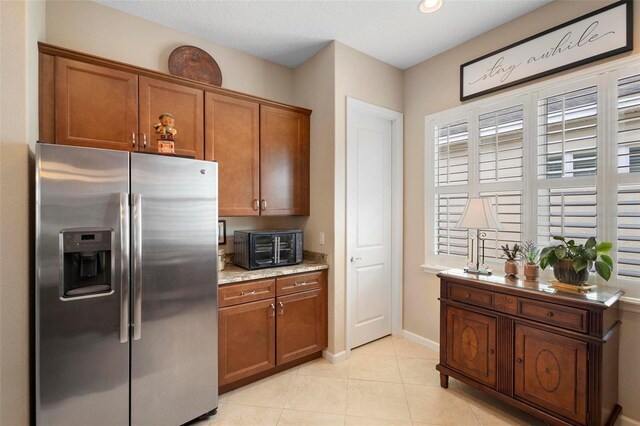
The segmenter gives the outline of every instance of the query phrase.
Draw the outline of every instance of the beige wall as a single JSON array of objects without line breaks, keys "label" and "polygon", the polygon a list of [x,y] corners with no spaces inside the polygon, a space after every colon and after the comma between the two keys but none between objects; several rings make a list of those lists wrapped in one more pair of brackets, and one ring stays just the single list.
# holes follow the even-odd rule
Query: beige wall
[{"label": "beige wall", "polygon": [[[404,76],[405,143],[404,280],[404,329],[436,342],[439,341],[439,305],[437,299],[439,291],[437,277],[420,269],[425,259],[424,218],[424,206],[425,196],[431,196],[429,189],[424,187],[424,126],[425,116],[461,105],[459,98],[459,66],[463,63],[581,15],[609,4],[614,1],[573,1],[559,0],[545,6],[406,70]],[[624,408],[624,415],[640,420],[640,405],[632,403],[640,392],[640,368],[634,360],[640,359],[640,348],[634,339],[629,337],[637,334],[640,328],[640,314],[625,312],[623,330],[624,337],[621,341],[620,402]],[[634,12],[634,51],[608,60],[639,54],[640,50],[640,6],[636,1]],[[588,65],[577,69],[586,69]]]},{"label": "beige wall", "polygon": [[29,295],[31,272],[30,254],[33,249],[29,217],[32,182],[33,161],[30,156],[37,138],[37,95],[37,57],[36,42],[44,33],[44,3],[16,1],[12,2],[0,2],[0,237],[0,425],[25,425],[29,423],[29,324],[30,316]]},{"label": "beige wall", "polygon": [[346,113],[347,96],[396,111],[403,112],[403,95],[402,91],[403,75],[401,70],[335,41],[336,50],[335,91],[335,156],[334,160],[335,174],[334,215],[335,232],[334,237],[334,267],[336,294],[335,303],[336,314],[335,321],[341,326],[336,328],[337,340],[342,345],[334,348],[339,352],[346,348],[345,336],[346,302],[346,268],[347,264],[346,247]]},{"label": "beige wall", "polygon": [[[312,213],[305,226],[305,249],[328,254],[330,263],[334,263],[334,202],[334,166],[333,161],[335,149],[334,145],[335,125],[334,121],[335,115],[335,44],[331,43],[320,51],[294,71],[294,95],[296,103],[313,110],[310,123],[310,137],[311,141],[310,154],[310,209]],[[329,351],[333,352],[338,345],[336,341],[335,302],[336,295],[335,282],[335,272],[333,266],[329,271],[329,289],[328,293],[329,303]],[[325,232],[325,245],[319,245],[319,232]]]},{"label": "beige wall", "polygon": [[223,87],[285,103],[293,103],[293,70],[288,68],[188,34],[157,24],[87,0],[60,1],[48,0],[46,8],[46,39],[48,43],[163,72],[168,73],[168,57],[172,50],[181,45],[195,45],[205,50],[214,58],[221,68],[223,79]]}]

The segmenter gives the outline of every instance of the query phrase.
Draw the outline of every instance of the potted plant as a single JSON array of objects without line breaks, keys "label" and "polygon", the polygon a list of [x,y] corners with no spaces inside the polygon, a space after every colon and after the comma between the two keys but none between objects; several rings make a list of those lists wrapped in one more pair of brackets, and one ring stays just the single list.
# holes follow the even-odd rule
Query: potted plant
[{"label": "potted plant", "polygon": [[514,276],[518,274],[518,265],[517,261],[520,251],[520,246],[516,243],[511,250],[508,244],[501,246],[503,253],[501,258],[506,258],[504,271],[507,276]]},{"label": "potted plant", "polygon": [[524,275],[527,280],[536,280],[539,276],[539,269],[538,264],[540,260],[540,253],[535,243],[531,241],[527,241],[523,243],[520,249],[520,258],[524,264]]},{"label": "potted plant", "polygon": [[597,243],[596,237],[590,237],[585,244],[576,244],[574,240],[567,241],[563,236],[554,236],[553,239],[561,242],[561,244],[544,248],[540,254],[540,265],[543,270],[548,266],[553,267],[554,275],[559,282],[580,286],[584,285],[587,281],[589,277],[589,272],[595,264],[595,272],[604,279],[608,281],[611,275],[613,267],[613,261],[607,254],[612,247],[612,243],[608,242]]}]

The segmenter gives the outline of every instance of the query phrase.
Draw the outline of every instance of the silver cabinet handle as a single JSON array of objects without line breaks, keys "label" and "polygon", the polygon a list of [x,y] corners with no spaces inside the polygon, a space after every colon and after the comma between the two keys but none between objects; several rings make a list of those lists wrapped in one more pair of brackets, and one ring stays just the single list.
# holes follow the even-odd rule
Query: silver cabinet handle
[{"label": "silver cabinet handle", "polygon": [[296,282],[294,283],[294,287],[305,286],[313,283],[311,282],[304,281],[300,282]]},{"label": "silver cabinet handle", "polygon": [[136,145],[136,133],[134,132],[132,132],[132,146],[135,147]]},{"label": "silver cabinet handle", "polygon": [[279,314],[282,315],[284,311],[284,307],[283,302],[278,302],[279,304],[280,309]]},{"label": "silver cabinet handle", "polygon": [[240,294],[240,296],[251,295],[252,295],[256,294],[256,290],[251,290],[253,291],[246,292],[242,291]]},{"label": "silver cabinet handle", "polygon": [[264,199],[262,199],[261,202],[261,210],[264,211],[267,209],[267,201]]},{"label": "silver cabinet handle", "polygon": [[133,326],[133,340],[141,340],[142,304],[142,283],[143,279],[142,262],[142,220],[141,216],[142,210],[142,198],[141,194],[136,193],[132,194],[133,202],[133,218],[132,222],[133,228],[133,281],[134,285]]},{"label": "silver cabinet handle", "polygon": [[254,211],[258,211],[259,209],[259,203],[258,199],[254,199],[253,201],[254,207],[253,206]]},{"label": "silver cabinet handle", "polygon": [[120,249],[121,253],[120,260],[120,290],[121,294],[120,319],[120,342],[124,343],[128,342],[129,336],[129,269],[129,264],[130,260],[129,253],[129,212],[128,193],[119,193],[119,215]]},{"label": "silver cabinet handle", "polygon": [[275,263],[278,264],[280,263],[280,238],[281,237],[277,236],[275,238]]},{"label": "silver cabinet handle", "polygon": [[143,148],[145,148],[146,150],[147,144],[147,137],[146,133],[143,133]]},{"label": "silver cabinet handle", "polygon": [[270,304],[271,310],[271,316],[274,317],[275,317],[275,304],[271,303],[273,304]]},{"label": "silver cabinet handle", "polygon": [[351,257],[350,260],[352,262],[359,261],[357,260],[362,260],[362,258],[360,257]]}]

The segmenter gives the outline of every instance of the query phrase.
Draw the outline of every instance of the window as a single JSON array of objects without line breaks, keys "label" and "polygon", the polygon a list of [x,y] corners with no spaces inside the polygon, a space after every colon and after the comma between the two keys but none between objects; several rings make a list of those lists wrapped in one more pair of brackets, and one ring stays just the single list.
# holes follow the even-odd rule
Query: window
[{"label": "window", "polygon": [[487,230],[485,254],[495,269],[500,268],[500,246],[530,239],[542,247],[554,244],[553,236],[563,235],[580,243],[592,236],[615,243],[610,254],[615,264],[614,282],[632,297],[640,297],[640,67],[630,59],[526,87],[518,91],[470,103],[426,118],[427,148],[427,264],[437,266],[463,266],[461,258],[470,254],[468,231],[454,228],[469,196],[491,197],[503,227],[502,231]]}]

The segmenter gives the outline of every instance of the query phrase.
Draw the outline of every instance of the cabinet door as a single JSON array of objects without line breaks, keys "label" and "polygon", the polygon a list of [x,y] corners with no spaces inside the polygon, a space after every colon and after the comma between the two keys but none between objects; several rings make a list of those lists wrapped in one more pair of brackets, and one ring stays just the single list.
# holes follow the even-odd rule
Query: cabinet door
[{"label": "cabinet door", "polygon": [[447,365],[489,386],[496,386],[496,318],[448,306],[447,311],[446,337]]},{"label": "cabinet door", "polygon": [[242,304],[219,309],[219,380],[218,384],[221,386],[275,367],[275,298],[260,301]]},{"label": "cabinet door", "polygon": [[516,396],[543,407],[563,416],[581,423],[586,422],[587,402],[587,343],[545,331],[525,326],[520,324],[516,324],[515,333],[515,365],[514,369],[515,389]]},{"label": "cabinet door", "polygon": [[197,159],[204,159],[204,128],[203,91],[189,87],[141,76],[139,82],[140,140],[140,151],[157,152],[157,142],[158,136],[153,126],[159,121],[159,116],[163,113],[171,113],[175,118],[175,128],[177,132],[174,138],[175,142],[175,154],[193,157]]},{"label": "cabinet door", "polygon": [[138,78],[135,74],[61,58],[55,58],[55,120],[56,124],[55,139],[56,144],[83,146],[127,151],[136,150],[136,138],[138,127]]},{"label": "cabinet door", "polygon": [[205,160],[218,162],[219,187],[219,216],[254,216],[259,214],[258,201],[259,201],[260,153],[259,105],[256,103],[206,92],[205,97]]},{"label": "cabinet door", "polygon": [[260,175],[261,215],[309,215],[309,115],[277,108],[260,105]]},{"label": "cabinet door", "polygon": [[322,350],[327,345],[326,308],[326,297],[323,289],[312,290],[277,298],[278,311],[277,324],[277,364],[279,365]]}]

